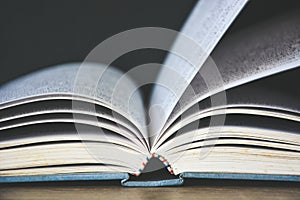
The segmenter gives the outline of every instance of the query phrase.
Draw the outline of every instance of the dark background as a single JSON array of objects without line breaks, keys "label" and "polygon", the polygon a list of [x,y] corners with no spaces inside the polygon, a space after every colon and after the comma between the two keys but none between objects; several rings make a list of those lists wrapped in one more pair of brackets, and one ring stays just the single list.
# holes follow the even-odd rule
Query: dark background
[{"label": "dark background", "polygon": [[[63,0],[53,1],[26,0],[26,1],[5,0],[0,2],[0,64],[1,68],[0,79],[0,85],[21,75],[43,68],[53,65],[67,62],[82,61],[92,49],[104,40],[122,31],[134,28],[150,26],[170,28],[170,29],[179,30],[196,2],[195,0],[162,0],[143,1],[139,0],[125,1],[110,0],[104,1],[80,1],[76,0],[70,1]],[[300,8],[299,4],[300,0],[276,0],[251,0],[230,29],[227,34],[238,30],[271,17]],[[162,62],[166,53],[156,50],[144,52],[142,50],[123,56],[114,63],[117,67],[125,71],[137,65],[150,62]]]}]

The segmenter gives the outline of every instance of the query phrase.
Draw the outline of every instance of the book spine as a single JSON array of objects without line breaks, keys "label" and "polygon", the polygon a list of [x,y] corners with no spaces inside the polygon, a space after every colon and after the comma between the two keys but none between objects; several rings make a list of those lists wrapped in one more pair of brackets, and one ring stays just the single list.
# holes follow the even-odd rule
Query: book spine
[{"label": "book spine", "polygon": [[141,168],[139,168],[138,172],[137,172],[132,175],[137,176],[138,176],[142,173],[143,169],[144,169],[151,158],[157,158],[163,163],[165,167],[169,172],[170,174],[174,174],[174,172],[171,166],[167,160],[168,159],[166,159],[162,156],[155,153],[152,153],[150,157],[146,157],[145,161],[143,162],[142,163]]}]

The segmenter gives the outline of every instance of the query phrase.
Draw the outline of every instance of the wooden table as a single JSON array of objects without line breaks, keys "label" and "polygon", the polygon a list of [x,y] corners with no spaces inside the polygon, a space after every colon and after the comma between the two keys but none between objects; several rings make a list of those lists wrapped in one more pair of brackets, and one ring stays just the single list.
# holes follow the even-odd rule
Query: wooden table
[{"label": "wooden table", "polygon": [[127,199],[150,199],[148,200],[165,199],[171,200],[182,199],[186,200],[193,199],[265,199],[300,199],[300,183],[282,182],[247,181],[213,180],[199,180],[197,181],[187,181],[184,186],[178,187],[146,188],[127,188],[119,186],[119,183],[115,182],[101,182],[97,181],[93,182],[62,182],[40,183],[5,184],[0,184],[0,199],[28,199],[32,200],[37,199],[66,199],[70,200],[83,199],[87,199],[91,200],[96,199],[120,200]]}]

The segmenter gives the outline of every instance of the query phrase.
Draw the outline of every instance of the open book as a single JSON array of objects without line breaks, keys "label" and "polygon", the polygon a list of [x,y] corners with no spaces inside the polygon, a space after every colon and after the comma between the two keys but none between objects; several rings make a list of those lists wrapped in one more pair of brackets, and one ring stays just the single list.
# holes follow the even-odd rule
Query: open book
[{"label": "open book", "polygon": [[[184,48],[187,60],[170,52],[161,68],[152,92],[148,108],[144,104],[145,100],[135,80],[111,66],[89,62],[64,64],[56,66],[21,77],[5,85],[0,88],[0,182],[52,181],[69,180],[107,180],[120,179],[125,186],[153,186],[182,184],[184,178],[211,178],[300,181],[300,95],[297,87],[299,83],[300,65],[300,14],[292,14],[255,25],[221,39],[227,29],[246,3],[246,0],[201,0],[195,7],[181,32],[200,46],[201,52],[187,44]],[[138,177],[145,172],[158,169],[148,167],[150,163],[160,161],[168,171],[173,174],[172,178],[156,177],[149,181],[139,181]],[[175,52],[182,50],[183,40],[180,36],[175,42],[171,50]],[[138,176],[136,181],[130,180],[131,175]]]}]

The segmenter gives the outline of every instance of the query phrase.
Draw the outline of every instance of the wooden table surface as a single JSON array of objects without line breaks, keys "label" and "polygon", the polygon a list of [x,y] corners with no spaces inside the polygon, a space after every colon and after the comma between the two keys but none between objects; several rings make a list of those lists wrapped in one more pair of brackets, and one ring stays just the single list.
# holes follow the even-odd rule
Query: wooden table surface
[{"label": "wooden table surface", "polygon": [[83,199],[91,200],[96,199],[120,200],[127,199],[147,199],[151,200],[162,199],[182,199],[186,200],[193,199],[244,199],[246,200],[251,199],[300,199],[300,183],[282,182],[235,181],[226,181],[200,180],[202,181],[188,183],[180,187],[143,188],[128,188],[122,187],[115,183],[93,182],[71,182],[33,183],[11,184],[0,184],[0,199],[28,199],[32,200],[37,199],[66,199],[70,200]]}]

